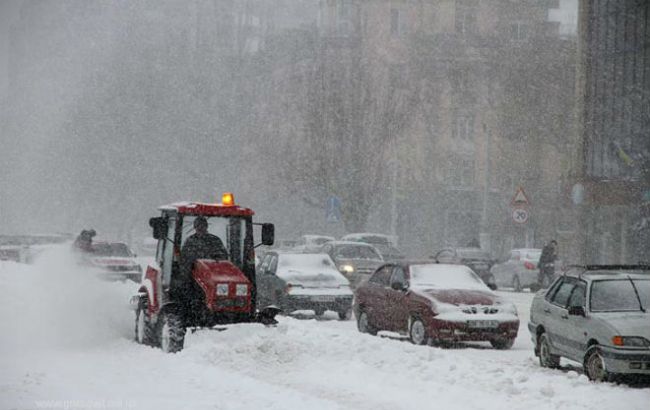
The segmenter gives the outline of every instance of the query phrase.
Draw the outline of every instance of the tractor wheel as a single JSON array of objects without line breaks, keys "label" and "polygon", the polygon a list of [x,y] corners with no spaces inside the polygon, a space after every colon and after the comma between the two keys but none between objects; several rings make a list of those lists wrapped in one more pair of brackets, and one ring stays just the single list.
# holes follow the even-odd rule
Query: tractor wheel
[{"label": "tractor wheel", "polygon": [[338,316],[340,320],[350,320],[351,318],[351,310],[349,309],[341,311],[338,312]]},{"label": "tractor wheel", "polygon": [[514,345],[515,339],[516,338],[501,338],[497,339],[489,340],[493,348],[499,350],[506,350],[510,349]]},{"label": "tractor wheel", "polygon": [[516,274],[513,278],[512,282],[512,286],[515,292],[522,292],[522,288],[519,277]]},{"label": "tractor wheel", "polygon": [[410,321],[409,332],[409,338],[412,343],[416,345],[422,345],[427,344],[429,337],[428,338],[426,327],[422,321],[422,320],[416,317],[412,317]]},{"label": "tractor wheel", "polygon": [[135,326],[135,339],[137,343],[145,345],[154,345],[155,339],[154,332],[146,316],[147,305],[145,303],[140,306],[136,311]]},{"label": "tractor wheel", "polygon": [[184,341],[186,330],[180,317],[176,313],[167,312],[169,313],[164,313],[161,319],[160,330],[160,342],[162,350],[167,353],[175,353],[183,349]]},{"label": "tractor wheel", "polygon": [[372,335],[377,335],[378,330],[372,326],[369,322],[369,318],[366,312],[362,311],[361,311],[357,320],[358,330],[362,333],[366,333]]},{"label": "tractor wheel", "polygon": [[556,355],[551,354],[547,335],[543,332],[538,339],[538,343],[539,361],[541,366],[553,369],[559,368],[560,364],[560,357]]}]

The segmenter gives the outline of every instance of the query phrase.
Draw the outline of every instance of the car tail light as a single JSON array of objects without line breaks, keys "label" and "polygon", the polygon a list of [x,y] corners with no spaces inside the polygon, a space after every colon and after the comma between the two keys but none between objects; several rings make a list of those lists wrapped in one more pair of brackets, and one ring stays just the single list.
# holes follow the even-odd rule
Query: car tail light
[{"label": "car tail light", "polygon": [[533,270],[536,268],[534,264],[528,261],[527,260],[524,264],[524,266],[526,269]]}]

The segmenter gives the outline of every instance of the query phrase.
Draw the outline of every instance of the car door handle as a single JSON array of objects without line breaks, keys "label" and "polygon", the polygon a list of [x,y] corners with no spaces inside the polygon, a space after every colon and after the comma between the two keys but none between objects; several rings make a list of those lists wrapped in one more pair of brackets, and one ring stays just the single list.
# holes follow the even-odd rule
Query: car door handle
[{"label": "car door handle", "polygon": [[564,319],[568,319],[568,315],[563,314],[562,316],[561,314],[561,318]]},{"label": "car door handle", "polygon": [[550,309],[545,309],[547,308],[543,309],[543,312],[549,314],[551,313]]}]

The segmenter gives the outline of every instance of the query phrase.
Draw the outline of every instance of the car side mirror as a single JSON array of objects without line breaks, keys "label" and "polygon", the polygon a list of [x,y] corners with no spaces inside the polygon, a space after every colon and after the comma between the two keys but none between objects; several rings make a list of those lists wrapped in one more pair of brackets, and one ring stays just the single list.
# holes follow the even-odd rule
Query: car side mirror
[{"label": "car side mirror", "polygon": [[407,289],[407,286],[402,282],[397,282],[397,281],[391,283],[391,288],[394,290],[403,291]]},{"label": "car side mirror", "polygon": [[568,314],[570,315],[586,317],[585,311],[583,306],[570,306],[568,309]]},{"label": "car side mirror", "polygon": [[149,219],[149,224],[153,229],[153,238],[158,240],[166,238],[168,230],[168,223],[166,219],[162,217],[155,217]]},{"label": "car side mirror", "polygon": [[497,285],[494,283],[490,283],[486,285],[488,286],[488,288],[494,291],[497,290]]},{"label": "car side mirror", "polygon": [[263,245],[270,246],[274,244],[274,225],[270,223],[266,223],[262,224],[262,243]]}]

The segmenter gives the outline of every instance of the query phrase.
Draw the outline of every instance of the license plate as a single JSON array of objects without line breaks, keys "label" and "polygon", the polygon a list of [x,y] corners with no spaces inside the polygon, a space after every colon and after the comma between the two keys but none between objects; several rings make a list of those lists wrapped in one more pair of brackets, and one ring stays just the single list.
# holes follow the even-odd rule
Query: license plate
[{"label": "license plate", "polygon": [[324,295],[320,295],[316,296],[313,296],[312,299],[313,301],[318,302],[333,302],[335,301],[335,297],[334,296]]},{"label": "license plate", "polygon": [[468,321],[468,327],[473,328],[478,328],[482,329],[489,328],[495,328],[499,325],[497,321],[489,320],[474,320],[472,321]]}]

